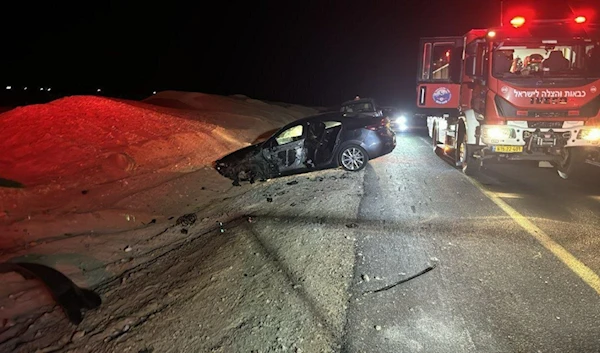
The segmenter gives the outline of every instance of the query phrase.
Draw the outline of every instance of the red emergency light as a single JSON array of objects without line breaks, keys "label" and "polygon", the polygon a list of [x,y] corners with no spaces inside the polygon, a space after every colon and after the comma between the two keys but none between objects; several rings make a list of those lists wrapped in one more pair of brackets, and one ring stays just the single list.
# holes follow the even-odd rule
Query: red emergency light
[{"label": "red emergency light", "polygon": [[586,22],[587,20],[588,19],[584,16],[578,16],[573,20],[578,24],[582,24]]},{"label": "red emergency light", "polygon": [[524,17],[522,16],[516,16],[511,19],[510,23],[513,27],[518,28],[524,25],[525,23],[526,22]]}]

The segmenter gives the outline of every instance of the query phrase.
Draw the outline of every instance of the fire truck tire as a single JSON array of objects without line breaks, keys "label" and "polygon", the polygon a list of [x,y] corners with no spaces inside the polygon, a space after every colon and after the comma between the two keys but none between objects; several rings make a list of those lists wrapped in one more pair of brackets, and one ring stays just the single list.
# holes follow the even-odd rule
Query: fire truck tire
[{"label": "fire truck tire", "polygon": [[435,154],[440,157],[444,155],[444,153],[442,149],[438,147],[439,139],[439,135],[438,137],[439,132],[436,125],[434,123],[432,130],[432,148]]},{"label": "fire truck tire", "polygon": [[463,173],[469,176],[475,176],[480,172],[481,168],[481,161],[473,156],[473,147],[472,147],[464,142],[461,148],[465,148],[464,158],[461,162],[461,166]]},{"label": "fire truck tire", "polygon": [[460,167],[465,175],[471,176],[475,176],[480,172],[481,168],[481,161],[473,156],[474,146],[468,144],[466,137],[466,129],[463,123],[460,123],[458,128],[457,141],[457,147],[455,151],[455,160],[457,167]]},{"label": "fire truck tire", "polygon": [[564,159],[556,164],[558,174],[561,178],[566,179],[575,179],[579,178],[584,175],[587,167],[585,163],[586,151],[580,148],[569,148],[564,150],[568,152],[566,153]]}]

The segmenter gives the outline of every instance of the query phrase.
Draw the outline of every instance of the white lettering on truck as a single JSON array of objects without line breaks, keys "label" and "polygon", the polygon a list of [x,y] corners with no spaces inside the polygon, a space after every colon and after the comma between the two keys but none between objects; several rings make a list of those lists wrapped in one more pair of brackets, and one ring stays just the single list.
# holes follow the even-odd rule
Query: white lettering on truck
[{"label": "white lettering on truck", "polygon": [[563,98],[561,97],[570,98],[583,98],[587,96],[587,92],[583,90],[550,90],[546,89],[540,90],[537,89],[533,90],[517,90],[513,90],[514,97],[519,98]]}]

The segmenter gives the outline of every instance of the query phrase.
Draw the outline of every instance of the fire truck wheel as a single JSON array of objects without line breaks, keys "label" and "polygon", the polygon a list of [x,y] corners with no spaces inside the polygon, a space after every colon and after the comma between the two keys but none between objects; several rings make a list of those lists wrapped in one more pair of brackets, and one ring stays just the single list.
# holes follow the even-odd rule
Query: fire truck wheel
[{"label": "fire truck wheel", "polygon": [[481,161],[478,159],[473,157],[473,147],[467,143],[466,134],[466,129],[464,123],[460,122],[458,128],[458,132],[457,141],[458,139],[457,147],[455,151],[455,159],[456,165],[462,169],[463,173],[469,176],[473,176],[478,174],[481,168]]},{"label": "fire truck wheel", "polygon": [[436,125],[434,125],[432,129],[432,146],[434,153],[438,156],[443,156],[444,153],[442,149],[438,147],[439,138],[438,133],[439,135],[439,132]]},{"label": "fire truck wheel", "polygon": [[459,166],[462,170],[465,175],[472,176],[477,175],[481,169],[481,161],[478,159],[473,157],[473,147],[469,146],[466,142],[462,142],[459,147],[457,151]]},{"label": "fire truck wheel", "polygon": [[585,172],[586,165],[585,162],[586,155],[585,151],[579,148],[566,148],[564,153],[563,160],[557,163],[557,171],[560,177],[564,179],[575,179],[581,177]]}]

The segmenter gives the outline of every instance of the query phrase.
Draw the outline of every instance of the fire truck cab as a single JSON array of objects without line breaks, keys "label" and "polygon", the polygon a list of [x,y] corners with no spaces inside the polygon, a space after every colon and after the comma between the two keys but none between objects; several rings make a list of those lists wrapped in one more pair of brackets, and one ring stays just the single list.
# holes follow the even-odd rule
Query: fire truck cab
[{"label": "fire truck cab", "polygon": [[493,159],[547,161],[556,167],[561,177],[568,178],[581,173],[585,164],[600,164],[600,27],[590,23],[582,16],[560,20],[534,20],[519,16],[510,19],[510,24],[496,28],[475,29],[460,37],[421,38],[417,84],[417,107],[427,111],[427,124],[434,152],[452,157],[460,168],[468,175],[478,172],[483,163]]}]

